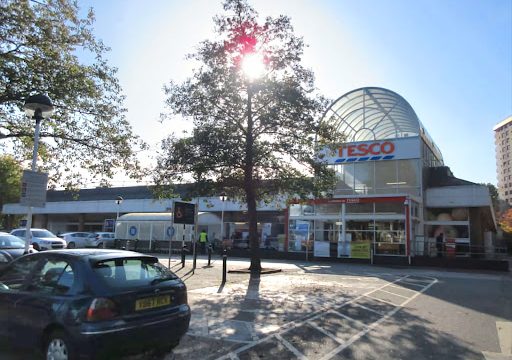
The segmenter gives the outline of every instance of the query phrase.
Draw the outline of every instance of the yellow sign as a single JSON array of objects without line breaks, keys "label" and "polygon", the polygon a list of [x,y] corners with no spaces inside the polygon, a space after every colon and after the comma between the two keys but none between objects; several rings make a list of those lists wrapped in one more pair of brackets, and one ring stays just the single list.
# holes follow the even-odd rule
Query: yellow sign
[{"label": "yellow sign", "polygon": [[351,258],[365,259],[369,259],[370,257],[370,242],[368,241],[352,241],[351,244]]}]

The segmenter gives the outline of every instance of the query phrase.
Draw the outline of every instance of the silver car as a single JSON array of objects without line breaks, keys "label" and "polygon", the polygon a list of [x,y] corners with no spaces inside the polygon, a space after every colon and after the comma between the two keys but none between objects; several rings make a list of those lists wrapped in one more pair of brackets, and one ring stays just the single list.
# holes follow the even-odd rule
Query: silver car
[{"label": "silver car", "polygon": [[115,233],[111,232],[96,232],[94,238],[92,239],[91,246],[101,248],[105,247],[106,248],[110,248],[114,246]]},{"label": "silver car", "polygon": [[88,247],[95,246],[94,244],[95,234],[91,232],[70,232],[62,234],[58,236],[63,239],[67,242],[67,248],[84,248]]},{"label": "silver car", "polygon": [[[65,240],[59,238],[51,232],[45,229],[31,228],[32,241],[31,243],[34,249],[39,251],[43,250],[60,249],[66,248],[67,244]],[[19,229],[12,230],[10,234],[18,237],[24,240],[26,239],[26,228],[21,228]]]}]

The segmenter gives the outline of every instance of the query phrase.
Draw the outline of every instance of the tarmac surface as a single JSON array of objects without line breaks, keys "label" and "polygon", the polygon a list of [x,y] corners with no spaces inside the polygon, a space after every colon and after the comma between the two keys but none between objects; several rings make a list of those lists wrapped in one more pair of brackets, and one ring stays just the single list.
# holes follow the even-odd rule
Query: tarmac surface
[{"label": "tarmac surface", "polygon": [[[262,262],[262,267],[282,270],[277,273],[251,278],[249,274],[228,273],[226,283],[222,285],[222,261],[217,256],[208,267],[205,257],[199,257],[194,271],[191,259],[187,259],[185,268],[174,257],[170,267],[187,283],[189,303],[192,309],[192,317],[189,330],[173,353],[166,356],[165,360],[200,359],[234,360],[263,359],[487,359],[512,359],[512,277],[509,273],[448,271],[435,269],[378,267],[369,265],[278,260]],[[249,265],[248,259],[228,259],[228,270],[246,269]],[[161,262],[167,266],[168,259],[161,256]],[[511,330],[508,341],[509,325]]]}]

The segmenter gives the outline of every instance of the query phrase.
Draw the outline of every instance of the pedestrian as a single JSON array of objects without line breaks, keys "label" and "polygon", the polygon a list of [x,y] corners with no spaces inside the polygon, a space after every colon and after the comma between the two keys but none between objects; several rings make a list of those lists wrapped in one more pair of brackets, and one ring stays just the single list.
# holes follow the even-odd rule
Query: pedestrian
[{"label": "pedestrian", "polygon": [[205,230],[203,229],[199,235],[199,240],[201,248],[201,253],[204,254],[206,253],[206,245],[208,241],[208,236]]},{"label": "pedestrian", "polygon": [[436,245],[437,253],[437,257],[441,258],[442,256],[443,243],[444,237],[444,235],[445,234],[441,233],[436,237]]}]

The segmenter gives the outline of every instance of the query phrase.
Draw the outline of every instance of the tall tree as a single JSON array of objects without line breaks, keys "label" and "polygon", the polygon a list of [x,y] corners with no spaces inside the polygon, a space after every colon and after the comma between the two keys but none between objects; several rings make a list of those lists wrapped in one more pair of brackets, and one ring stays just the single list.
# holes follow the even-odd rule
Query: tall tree
[{"label": "tall tree", "polygon": [[6,203],[15,202],[19,200],[21,188],[22,167],[11,155],[0,155],[0,228],[8,226],[6,223],[6,216],[1,213],[3,205]]},{"label": "tall tree", "polygon": [[108,65],[105,55],[110,49],[94,36],[92,30],[94,15],[92,8],[84,18],[80,18],[77,0],[0,0],[0,151],[11,152],[18,160],[30,159],[34,133],[34,122],[23,114],[24,98],[37,93],[46,93],[56,105],[56,110],[50,119],[42,122],[40,151],[38,155],[45,160],[39,164],[49,171],[54,183],[69,184],[75,183],[87,173],[96,180],[108,181],[117,169],[123,169],[133,176],[138,175],[139,166],[134,153],[145,146],[133,133],[125,117],[122,92],[116,75],[117,69]]},{"label": "tall tree", "polygon": [[[162,150],[159,155],[155,181],[162,188],[172,188],[172,184],[192,181],[191,195],[212,195],[224,192],[229,196],[246,202],[251,254],[251,272],[260,272],[261,268],[257,230],[257,203],[267,201],[278,193],[304,198],[312,194],[318,195],[333,188],[335,181],[334,172],[316,158],[315,137],[323,144],[335,140],[335,131],[319,121],[327,101],[315,92],[313,72],[301,65],[304,47],[303,39],[295,35],[289,18],[285,16],[274,18],[268,17],[260,24],[257,12],[244,0],[226,0],[223,4],[225,14],[214,17],[215,39],[201,42],[196,53],[187,56],[198,65],[191,77],[181,84],[172,82],[165,87],[169,117],[180,115],[193,121],[193,131],[180,136],[172,134],[162,142]],[[260,67],[265,73],[256,78],[254,72]]]}]

